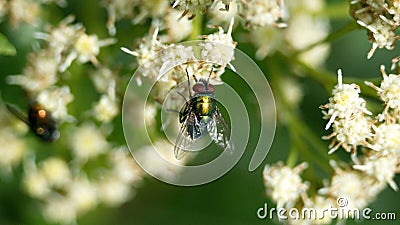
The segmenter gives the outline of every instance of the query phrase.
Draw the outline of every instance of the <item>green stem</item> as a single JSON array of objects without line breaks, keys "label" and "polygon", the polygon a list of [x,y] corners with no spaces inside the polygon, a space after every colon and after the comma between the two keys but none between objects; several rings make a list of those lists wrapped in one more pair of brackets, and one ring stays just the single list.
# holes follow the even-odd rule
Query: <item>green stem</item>
[{"label": "green stem", "polygon": [[298,156],[298,152],[293,145],[291,149],[290,149],[288,157],[286,162],[286,166],[290,167],[291,168],[295,167],[297,163]]},{"label": "green stem", "polygon": [[[292,62],[296,65],[301,67],[305,71],[308,76],[321,84],[326,90],[329,94],[338,82],[337,79],[337,75],[333,73],[320,68],[317,70],[303,62],[297,57],[292,57],[290,58],[282,53],[276,54],[283,58],[287,62]],[[366,85],[364,82],[367,78],[361,78],[349,77],[344,75],[343,79],[343,83],[354,83],[360,86],[363,95],[378,99],[376,92],[374,89]],[[374,78],[372,79],[368,78],[368,81],[372,82],[376,84],[380,82],[382,78]]]},{"label": "green stem", "polygon": [[347,1],[338,1],[340,2],[335,2],[331,3],[325,7],[324,12],[331,20],[338,19],[348,18],[349,16],[348,7],[349,9],[349,2]]},{"label": "green stem", "polygon": [[[321,142],[304,122],[303,122],[301,117],[297,114],[297,110],[288,103],[285,98],[282,94],[283,90],[281,88],[279,84],[279,76],[280,72],[276,62],[270,62],[267,67],[271,70],[269,74],[271,74],[271,84],[275,92],[276,96],[278,100],[281,104],[282,109],[288,121],[288,126],[291,138],[293,141],[293,146],[290,151],[287,161],[291,166],[296,163],[299,153],[301,153],[301,156],[308,159],[318,165],[329,174],[330,168],[328,164],[328,160],[332,158],[327,155],[327,147]],[[310,150],[311,146],[315,151]],[[307,147],[307,141],[310,144]]]},{"label": "green stem", "polygon": [[189,37],[189,40],[198,40],[200,35],[202,35],[203,21],[203,16],[200,11],[197,11],[196,14],[197,15],[193,18],[192,23],[193,27],[192,32]]}]

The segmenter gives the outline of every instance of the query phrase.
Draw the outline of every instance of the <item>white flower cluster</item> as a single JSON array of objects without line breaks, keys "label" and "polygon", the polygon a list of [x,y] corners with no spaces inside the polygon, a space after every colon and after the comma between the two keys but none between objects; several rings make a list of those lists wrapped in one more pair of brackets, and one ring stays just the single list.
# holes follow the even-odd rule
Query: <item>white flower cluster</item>
[{"label": "white flower cluster", "polygon": [[[117,206],[128,200],[131,196],[131,190],[133,185],[138,185],[143,175],[141,170],[132,160],[128,151],[125,147],[111,149],[108,155],[108,160],[106,172],[104,172],[105,168],[97,168],[93,173],[102,175],[97,177],[93,175],[89,177],[82,169],[82,165],[78,165],[73,161],[67,162],[60,158],[52,156],[42,161],[36,165],[34,158],[29,158],[25,163],[25,174],[23,180],[24,187],[29,195],[42,201],[43,203],[43,214],[47,220],[55,223],[68,224],[74,223],[77,217],[93,209],[98,205],[103,203],[109,206]],[[97,140],[93,140],[94,142],[88,144],[79,150],[86,151],[90,147],[100,147],[92,145]],[[80,134],[89,139],[93,136],[92,133]],[[79,144],[86,144],[81,142]]]},{"label": "white flower cluster", "polygon": [[263,173],[264,183],[266,187],[266,192],[268,196],[272,198],[273,201],[277,203],[277,208],[285,207],[289,208],[293,207],[300,197],[302,197],[306,192],[309,186],[307,182],[303,182],[300,175],[303,170],[307,168],[307,163],[300,164],[294,168],[286,167],[282,162],[278,162],[277,165],[271,166],[267,164],[264,169]]},{"label": "white flower cluster", "polygon": [[0,159],[0,169],[6,172],[7,173],[11,173],[13,168],[18,165],[24,157],[27,151],[27,147],[25,143],[20,141],[20,136],[16,135],[12,128],[2,126],[3,128],[0,132],[0,139],[1,143],[8,143],[6,144],[7,145],[3,144],[0,146],[0,154],[2,154],[2,157]]},{"label": "white flower cluster", "polygon": [[167,44],[163,43],[157,38],[158,32],[158,28],[156,28],[148,39],[144,39],[137,50],[133,51],[126,48],[120,48],[125,52],[136,57],[139,65],[140,65],[138,75],[136,75],[136,80],[139,86],[142,82],[142,78],[147,78],[152,81],[156,81],[158,80],[166,82],[172,82],[169,78],[174,76],[166,75],[173,65],[187,63],[195,60],[193,49],[191,46],[187,46],[171,44]]},{"label": "white flower cluster", "polygon": [[114,72],[110,69],[106,67],[101,67],[93,71],[90,76],[94,84],[96,89],[101,95],[100,99],[93,107],[92,114],[98,121],[106,123],[110,122],[120,113],[120,109],[119,104],[120,104],[120,100],[116,93],[116,88],[117,78]]},{"label": "white flower cluster", "polygon": [[[264,58],[268,55],[272,54],[276,51],[278,51],[289,54],[293,54],[293,51],[301,51],[298,56],[301,61],[308,65],[316,67],[323,64],[328,56],[329,52],[329,44],[320,44],[309,49],[308,47],[323,40],[328,36],[329,28],[329,20],[323,15],[324,1],[320,0],[313,0],[311,1],[288,1],[286,8],[280,10],[291,16],[284,20],[288,28],[281,29],[277,26],[265,26],[257,27],[251,31],[250,38],[257,48],[256,57],[260,59]],[[263,1],[266,2],[281,2],[279,1]],[[308,50],[304,51],[303,52],[303,48]]]},{"label": "white flower cluster", "polygon": [[[377,94],[385,105],[383,112],[374,117],[365,107],[366,101],[359,96],[360,91],[358,86],[354,84],[343,84],[340,71],[339,74],[339,82],[331,94],[334,96],[329,99],[329,103],[323,106],[324,119],[328,119],[327,129],[332,125],[333,129],[333,133],[325,138],[329,139],[333,138],[329,153],[333,152],[341,146],[348,152],[352,151],[352,158],[355,164],[352,168],[362,171],[366,176],[378,183],[388,183],[393,189],[398,190],[397,186],[393,180],[396,173],[400,173],[400,126],[399,101],[398,94],[400,89],[399,74],[393,74],[387,75],[382,65],[381,70],[383,76],[383,80],[378,88],[370,82],[365,83],[377,91]],[[356,152],[357,148],[363,150],[363,155],[357,156]]]},{"label": "white flower cluster", "polygon": [[[250,1],[228,0],[213,0],[197,1],[175,0],[172,7],[183,11],[181,16],[183,17],[187,15],[189,19],[194,18],[198,12],[204,14],[209,10],[214,14],[213,16],[220,19],[226,17],[222,20],[232,19],[234,14],[239,16],[244,20],[246,27],[257,27],[272,26],[281,28],[286,27],[285,21],[288,17],[287,9],[283,0],[254,0]],[[224,14],[230,14],[227,18]]]},{"label": "white flower cluster", "polygon": [[250,1],[238,1],[241,3],[239,7],[241,7],[242,11],[241,16],[246,22],[247,26],[256,26],[254,27],[261,26],[261,27],[268,26],[274,26],[279,28],[283,28],[287,26],[285,22],[288,16],[288,12],[283,0],[254,0]]},{"label": "white flower cluster", "polygon": [[205,36],[205,42],[199,44],[202,49],[201,51],[202,59],[207,62],[211,62],[215,64],[222,65],[224,68],[226,65],[230,65],[231,69],[235,70],[230,63],[234,58],[234,50],[237,44],[237,43],[233,41],[232,36],[231,37],[234,21],[234,19],[232,18],[228,29],[226,33],[221,27],[218,27],[219,31],[216,33]]},{"label": "white flower cluster", "polygon": [[34,25],[37,25],[39,21],[40,5],[37,1],[31,0],[13,0],[8,2],[6,6],[8,10],[9,18],[11,26],[16,27],[20,24],[22,23],[26,23]]},{"label": "white flower cluster", "polygon": [[36,26],[40,24],[41,20],[40,16],[42,4],[49,4],[53,2],[61,7],[65,7],[67,4],[65,0],[39,0],[41,1],[35,0],[0,0],[0,23],[6,15],[10,24],[14,28],[15,28],[24,23]]},{"label": "white flower cluster", "polygon": [[37,38],[45,40],[48,44],[47,48],[49,49],[49,57],[53,56],[56,60],[58,64],[58,70],[61,72],[65,72],[74,60],[77,59],[79,63],[85,63],[89,61],[95,65],[98,65],[99,63],[96,57],[100,52],[100,48],[115,43],[114,39],[109,39],[99,40],[98,36],[94,34],[92,35],[85,34],[85,29],[81,23],[72,24],[74,17],[69,16],[59,23],[58,27],[48,27],[48,33],[36,33]]},{"label": "white flower cluster", "polygon": [[279,28],[286,27],[286,21],[289,16],[287,8],[283,0],[254,0],[250,1],[228,0],[204,0],[200,1],[184,0],[172,0],[169,5],[167,0],[146,1],[144,0],[118,0],[116,1],[104,0],[103,3],[107,10],[109,18],[107,24],[110,35],[115,35],[116,31],[115,23],[119,20],[126,19],[131,19],[134,23],[138,23],[150,17],[155,23],[154,25],[160,28],[160,30],[167,30],[168,36],[168,40],[172,41],[177,41],[181,40],[189,34],[192,29],[192,19],[199,13],[204,14],[208,11],[212,12],[212,17],[219,21],[228,21],[236,16],[240,17],[244,20],[246,27],[262,27],[271,26]]},{"label": "white flower cluster", "polygon": [[381,1],[361,0],[354,0],[350,2],[350,10],[351,14],[358,24],[362,26],[368,30],[369,41],[372,42],[372,46],[367,56],[368,59],[372,57],[374,53],[377,48],[385,48],[391,50],[395,47],[396,42],[399,37],[396,33],[396,29],[400,26],[400,0]]},{"label": "white flower cluster", "polygon": [[[95,34],[87,34],[83,25],[74,21],[74,16],[68,16],[56,25],[43,24],[34,35],[37,41],[33,52],[28,53],[26,65],[20,74],[7,77],[7,83],[18,85],[26,92],[30,100],[37,102],[50,112],[58,126],[62,138],[51,144],[54,148],[66,150],[61,153],[56,151],[36,157],[36,154],[43,150],[39,139],[24,138],[29,127],[5,110],[4,103],[0,103],[0,124],[2,128],[0,134],[0,142],[8,144],[0,147],[1,158],[0,163],[0,176],[11,176],[14,168],[23,167],[21,182],[27,194],[39,202],[38,206],[46,222],[61,224],[74,224],[80,216],[102,204],[115,207],[127,201],[133,196],[136,187],[145,175],[134,162],[128,150],[108,140],[113,128],[111,121],[120,114],[119,79],[115,70],[110,68],[98,58],[101,48],[114,43],[115,39],[101,39]],[[65,0],[52,0],[30,1],[13,0],[9,1],[0,1],[0,17],[7,16],[12,26],[18,26],[21,22],[33,24],[40,22],[39,12],[41,3],[45,4],[53,2],[61,6],[65,6]],[[86,108],[82,107],[86,112],[75,112],[74,116],[69,104],[78,99],[87,99],[90,90],[80,90],[75,78],[82,80],[91,78],[94,87],[93,92],[98,92],[99,98]],[[83,72],[87,72],[88,77],[80,77],[79,71],[72,72],[71,66],[74,61],[78,64],[91,63],[92,67],[80,66]],[[100,122],[94,124],[92,118]],[[80,121],[87,118],[87,122]]]},{"label": "white flower cluster", "polygon": [[[185,71],[186,69],[190,75],[194,74],[199,77],[208,77],[212,69],[211,78],[220,81],[220,76],[224,73],[225,69],[228,65],[234,70],[233,66],[229,63],[234,59],[234,50],[237,44],[233,40],[231,35],[233,27],[234,21],[233,18],[226,33],[220,26],[217,33],[204,36],[204,41],[200,42],[198,46],[189,46],[178,44],[168,44],[163,42],[157,38],[159,29],[157,27],[147,39],[143,39],[138,49],[133,51],[126,48],[120,48],[125,52],[136,57],[139,65],[135,75],[138,85],[142,85],[142,79],[145,78],[152,82],[157,82],[157,90],[158,94],[154,97],[158,100],[162,102],[169,90],[181,82],[187,79]],[[195,50],[200,50],[200,56],[195,56]]]},{"label": "white flower cluster", "polygon": [[113,43],[115,39],[98,40],[97,35],[86,35],[84,27],[80,24],[71,24],[74,18],[70,16],[61,21],[58,27],[48,27],[49,33],[44,33],[38,32],[36,35],[38,39],[46,40],[49,43],[39,51],[31,54],[28,61],[28,65],[25,69],[23,75],[9,76],[9,83],[21,85],[30,92],[37,92],[46,88],[56,83],[59,78],[57,72],[65,72],[71,64],[73,60],[77,59],[81,63],[85,63],[89,61],[96,65],[99,63],[96,57],[99,53],[99,48]]},{"label": "white flower cluster", "polygon": [[[34,99],[44,106],[45,109],[49,110],[58,122],[71,122],[75,119],[67,113],[67,104],[71,103],[74,97],[68,86],[64,86],[60,87],[55,85],[60,81],[61,73],[66,71],[75,59],[82,64],[90,61],[97,67],[102,68],[100,63],[97,58],[101,47],[114,43],[114,39],[99,40],[97,35],[89,35],[85,33],[85,28],[79,23],[72,24],[74,17],[68,16],[55,27],[47,26],[47,33],[37,32],[35,37],[46,41],[45,45],[37,51],[29,54],[27,65],[23,70],[22,75],[14,75],[7,77],[8,83],[19,85],[29,93],[30,98]],[[96,82],[107,83],[107,90],[99,90],[103,95],[98,103],[94,107],[95,115],[99,121],[108,122],[112,120],[119,112],[118,99],[115,95],[115,77],[101,80],[101,75]]]},{"label": "white flower cluster", "polygon": [[362,145],[369,145],[367,141],[372,137],[372,124],[369,117],[364,116],[365,114],[370,115],[372,114],[366,108],[366,103],[363,98],[359,97],[360,89],[356,84],[342,84],[342,74],[341,70],[338,70],[338,85],[336,85],[332,92],[332,96],[329,100],[328,104],[321,106],[322,109],[327,109],[327,111],[323,111],[324,119],[330,119],[325,128],[325,129],[329,129],[332,124],[334,132],[329,136],[324,138],[329,139],[335,136],[338,144],[334,145],[335,142],[331,142],[329,154],[330,154],[337,150],[342,145],[346,151],[355,153],[357,146]]}]

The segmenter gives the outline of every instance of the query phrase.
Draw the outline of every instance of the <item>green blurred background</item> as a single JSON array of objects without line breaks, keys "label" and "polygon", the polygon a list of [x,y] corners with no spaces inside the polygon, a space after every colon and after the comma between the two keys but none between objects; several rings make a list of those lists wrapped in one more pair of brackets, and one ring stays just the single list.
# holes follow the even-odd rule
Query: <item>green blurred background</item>
[{"label": "green blurred background", "polygon": [[[257,141],[257,135],[251,135],[249,147],[244,156],[230,172],[216,181],[196,187],[179,187],[164,183],[147,176],[140,188],[136,189],[136,196],[120,207],[114,208],[101,206],[78,219],[78,224],[231,224],[276,224],[276,221],[260,220],[256,216],[257,209],[265,204],[274,205],[266,196],[262,176],[263,166],[252,172],[247,170],[252,152],[251,148]],[[367,79],[380,77],[379,66],[384,63],[388,68],[391,59],[398,55],[400,47],[392,51],[378,50],[372,59],[366,60],[366,54],[370,49],[365,30],[356,30],[334,41],[331,46],[331,53],[326,63],[326,70],[334,73],[339,68],[343,69],[344,76],[349,75]],[[4,21],[0,25],[0,32],[5,34],[17,48],[18,52],[17,56],[0,56],[0,86],[1,96],[4,101],[13,103],[23,108],[29,101],[19,86],[7,85],[5,76],[20,73],[26,62],[26,56],[32,49],[34,29],[27,25],[21,26],[13,31]],[[17,167],[15,178],[4,178],[0,179],[0,224],[45,224],[38,208],[39,203],[25,194],[17,178],[22,169]],[[69,14],[74,14],[77,20],[85,25],[88,34],[96,33],[101,39],[108,36],[105,26],[107,19],[106,10],[95,0],[78,1],[71,0],[65,9],[53,5],[47,6],[44,16],[50,20],[58,20]],[[322,115],[318,107],[328,101],[329,95],[321,84],[306,76],[300,80],[304,93],[304,97],[300,107],[301,116],[304,121],[318,137],[327,134],[324,128],[326,121],[322,120]],[[117,34],[118,44],[102,49],[100,59],[111,60],[123,75],[122,82],[127,82],[131,71],[129,66],[132,62],[132,57],[128,57],[118,49],[122,46],[131,46],[135,38],[145,36],[149,23],[132,26],[128,20],[117,23]],[[85,75],[85,66],[74,66],[70,69],[71,76],[68,81],[75,96],[86,95],[85,99],[76,100],[69,105],[69,112],[76,116],[80,111],[87,110],[88,104],[99,96],[94,92],[87,92],[87,87],[92,85]],[[287,128],[278,122],[274,141],[269,153],[263,164],[274,163],[280,160],[286,161],[291,144]],[[400,218],[400,194],[387,187],[370,206],[374,212],[396,212]],[[331,31],[336,30],[352,20],[347,14],[347,9],[338,7],[340,13],[331,20]],[[57,150],[57,144],[51,145],[38,142],[35,138],[28,137],[33,146],[40,150],[41,154],[48,155]],[[122,144],[124,143],[121,127],[121,116],[115,119],[115,128],[111,137],[113,141]],[[249,115],[256,113],[250,90],[241,86],[236,89],[241,96],[248,96]],[[254,58],[255,49],[251,44],[239,42],[237,48]],[[399,224],[394,221],[348,221],[347,224]],[[285,66],[285,62],[278,57],[270,56],[271,60],[279,66]],[[268,78],[268,64],[262,61],[257,62]],[[223,76],[224,80],[229,84],[234,84],[236,77]],[[258,129],[258,121],[254,119],[251,121],[253,133]],[[341,5],[340,1],[330,1],[329,4]],[[397,175],[395,181],[400,185],[400,176]],[[347,160],[345,154],[337,154]],[[329,141],[325,143],[327,153]]]}]

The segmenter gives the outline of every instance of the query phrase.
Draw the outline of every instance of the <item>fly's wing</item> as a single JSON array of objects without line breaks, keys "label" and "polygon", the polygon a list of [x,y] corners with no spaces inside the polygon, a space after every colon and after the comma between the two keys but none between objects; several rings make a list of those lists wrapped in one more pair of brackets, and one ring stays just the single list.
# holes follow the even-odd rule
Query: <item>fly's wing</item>
[{"label": "fly's wing", "polygon": [[18,108],[13,105],[6,103],[6,105],[7,109],[19,119],[25,123],[29,125],[30,124],[28,120],[27,116],[26,116],[17,109]]},{"label": "fly's wing", "polygon": [[174,151],[175,158],[179,159],[178,160],[183,158],[183,157],[190,149],[193,143],[197,140],[201,133],[199,123],[195,114],[195,113],[190,110],[189,109],[189,114],[185,120],[182,124],[175,144]]},{"label": "fly's wing", "polygon": [[216,110],[212,117],[211,121],[208,124],[207,128],[210,136],[213,141],[220,147],[224,149],[231,150],[233,149],[233,145],[230,141],[230,137],[231,135],[230,130],[218,108],[216,108]]}]

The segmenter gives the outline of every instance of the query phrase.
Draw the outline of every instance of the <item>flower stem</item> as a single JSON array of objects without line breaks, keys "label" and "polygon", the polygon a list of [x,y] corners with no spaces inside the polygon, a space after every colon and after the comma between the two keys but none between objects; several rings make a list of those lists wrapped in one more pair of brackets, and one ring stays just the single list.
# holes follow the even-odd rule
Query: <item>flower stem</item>
[{"label": "flower stem", "polygon": [[327,5],[324,9],[324,13],[328,16],[330,20],[347,18],[349,17],[349,13],[348,10],[349,6],[349,2],[347,1],[340,1],[336,2],[332,2]]},{"label": "flower stem", "polygon": [[203,17],[202,13],[198,10],[196,12],[196,16],[193,18],[192,23],[193,27],[192,32],[189,37],[189,40],[198,40],[200,35],[202,35],[203,21]]},{"label": "flower stem", "polygon": [[[306,75],[318,82],[325,88],[328,93],[330,93],[337,83],[337,75],[331,72],[325,70],[321,68],[316,69],[310,66],[303,62],[297,57],[289,57],[280,52],[276,54],[283,58],[286,62],[291,62],[297,66],[300,66],[306,73]],[[377,99],[376,91],[372,88],[368,86],[364,83],[365,78],[359,78],[344,76],[343,79],[343,83],[354,83],[360,86],[363,95]],[[374,83],[379,83],[382,78],[374,78],[372,79],[368,78],[368,80]]]},{"label": "flower stem", "polygon": [[294,168],[297,162],[298,156],[298,152],[295,148],[293,145],[289,151],[289,154],[287,158],[286,165],[291,168]]},{"label": "flower stem", "polygon": [[281,107],[282,113],[287,121],[288,126],[290,135],[293,142],[293,146],[290,151],[287,161],[291,166],[295,164],[298,158],[299,154],[303,157],[321,167],[325,172],[329,173],[331,169],[328,163],[329,159],[336,157],[334,156],[329,157],[327,154],[327,148],[315,134],[310,129],[304,122],[298,112],[297,108],[290,105],[282,94],[284,90],[282,90],[279,84],[280,73],[277,62],[272,62],[271,57],[267,63],[270,71],[271,77],[271,85],[275,91],[277,101],[279,101]]}]

